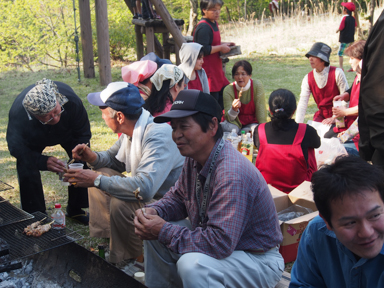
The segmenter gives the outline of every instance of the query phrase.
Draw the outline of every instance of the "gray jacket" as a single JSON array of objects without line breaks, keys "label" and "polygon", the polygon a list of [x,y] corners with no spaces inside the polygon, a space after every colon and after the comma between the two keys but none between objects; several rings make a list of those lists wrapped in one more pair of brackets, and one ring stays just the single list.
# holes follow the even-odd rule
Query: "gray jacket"
[{"label": "gray jacket", "polygon": [[[180,153],[176,145],[172,139],[172,130],[169,124],[154,124],[152,115],[147,122],[142,142],[142,157],[138,166],[134,177],[106,176],[101,176],[100,189],[121,200],[128,201],[136,201],[133,191],[140,187],[140,194],[145,202],[149,201],[156,195],[161,198],[176,182],[181,172],[184,161],[184,157]],[[120,148],[123,136],[108,150],[101,152],[96,152],[97,156],[97,161],[88,164],[95,169],[106,167],[113,169],[121,173],[126,171],[125,163],[119,161],[115,158]]]}]

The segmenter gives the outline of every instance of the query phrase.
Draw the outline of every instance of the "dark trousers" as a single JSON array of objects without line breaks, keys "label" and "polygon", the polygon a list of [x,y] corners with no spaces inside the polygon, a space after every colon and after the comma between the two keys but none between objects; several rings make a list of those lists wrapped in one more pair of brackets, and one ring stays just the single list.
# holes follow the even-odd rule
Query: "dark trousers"
[{"label": "dark trousers", "polygon": [[[17,169],[20,191],[21,205],[22,209],[30,213],[38,211],[46,213],[46,208],[43,189],[40,172],[35,158],[26,156],[21,159],[17,158]],[[68,186],[68,207],[73,211],[77,211],[83,208],[88,208],[88,188],[76,188],[73,186]],[[72,148],[62,145],[70,159],[72,156]],[[84,169],[88,168],[85,163]],[[43,151],[37,151],[40,153]]]},{"label": "dark trousers", "polygon": [[226,86],[224,86],[220,91],[216,92],[210,92],[211,96],[213,96],[217,102],[218,102],[221,108],[224,109],[223,98],[223,91]]}]

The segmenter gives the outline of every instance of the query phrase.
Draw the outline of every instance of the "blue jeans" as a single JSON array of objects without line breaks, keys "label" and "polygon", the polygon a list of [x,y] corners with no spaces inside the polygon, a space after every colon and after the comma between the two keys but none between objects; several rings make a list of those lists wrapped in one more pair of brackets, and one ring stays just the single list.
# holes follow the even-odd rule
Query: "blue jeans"
[{"label": "blue jeans", "polygon": [[[216,259],[202,253],[192,252],[181,255],[171,251],[157,240],[151,241],[144,241],[144,245],[146,281],[146,286],[150,288],[177,288],[182,287],[186,288],[229,287],[258,287],[262,288],[275,287],[280,280],[284,269],[284,261],[277,247],[270,250],[264,253],[253,253],[245,251],[234,251],[229,257],[222,259]],[[173,223],[190,228],[190,224],[188,220],[184,220]]]},{"label": "blue jeans", "polygon": [[359,153],[356,147],[354,142],[352,141],[348,141],[344,143],[343,144],[343,145],[346,150],[348,154],[348,155],[359,156]]}]

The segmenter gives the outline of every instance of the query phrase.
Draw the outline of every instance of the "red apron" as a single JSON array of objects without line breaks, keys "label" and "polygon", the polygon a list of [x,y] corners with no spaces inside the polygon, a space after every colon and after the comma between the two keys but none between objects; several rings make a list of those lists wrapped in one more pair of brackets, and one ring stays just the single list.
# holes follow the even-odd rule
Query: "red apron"
[{"label": "red apron", "polygon": [[299,124],[299,126],[292,145],[268,144],[265,131],[265,123],[258,125],[258,132],[260,145],[258,155],[256,161],[256,166],[263,176],[267,183],[286,193],[290,192],[305,180],[310,181],[313,172],[317,170],[316,160],[313,148],[308,148],[308,166],[302,151],[301,144],[305,134],[306,128],[306,124]]},{"label": "red apron", "polygon": [[193,89],[201,91],[203,91],[203,88],[199,77],[197,71],[196,73],[196,79],[194,80],[189,81],[188,84],[188,89]]},{"label": "red apron", "polygon": [[[220,58],[220,53],[219,52],[208,55],[204,55],[204,60],[203,67],[207,75],[210,91],[211,92],[219,92],[224,87],[229,84],[228,80],[225,76],[222,66],[222,61]],[[214,31],[210,24],[205,20],[200,20],[196,27],[202,23],[206,23],[211,29],[213,34],[213,38],[211,46],[216,46],[221,45],[221,40],[220,31]]]},{"label": "red apron", "polygon": [[[361,81],[357,82],[358,78],[358,76],[356,76],[353,84],[352,87],[350,98],[349,107],[350,108],[357,106],[359,101],[360,87],[360,82]],[[345,122],[345,128],[340,128],[334,127],[333,130],[335,133],[339,133],[348,129],[356,119],[359,116],[347,116],[344,118]]]},{"label": "red apron", "polygon": [[[243,127],[244,126],[254,123],[258,123],[255,113],[256,110],[254,102],[254,94],[253,83],[252,79],[250,79],[251,83],[250,90],[251,88],[251,99],[249,103],[248,104],[244,104],[242,103],[240,108],[240,112],[238,115],[240,121]],[[238,99],[238,96],[236,86],[234,81],[233,83],[233,87],[235,98],[236,99]]]},{"label": "red apron", "polygon": [[336,83],[336,79],[335,74],[336,67],[331,66],[330,68],[326,86],[321,89],[317,85],[314,77],[314,73],[312,70],[308,75],[308,83],[313,96],[317,105],[319,109],[314,115],[313,121],[320,122],[325,119],[333,116],[332,110],[333,104],[333,98],[341,93],[340,92]]}]

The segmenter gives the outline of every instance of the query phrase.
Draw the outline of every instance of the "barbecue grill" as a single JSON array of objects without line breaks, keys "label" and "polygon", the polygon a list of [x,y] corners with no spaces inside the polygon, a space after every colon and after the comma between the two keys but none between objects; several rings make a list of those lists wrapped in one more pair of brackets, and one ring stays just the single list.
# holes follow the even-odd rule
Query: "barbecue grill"
[{"label": "barbecue grill", "polygon": [[0,227],[3,226],[10,224],[15,223],[33,218],[34,216],[16,207],[0,196]]},{"label": "barbecue grill", "polygon": [[[81,235],[67,228],[58,230],[52,229],[38,237],[28,236],[23,234],[24,228],[33,223],[41,220],[48,216],[40,212],[30,214],[14,206],[2,197],[0,197],[0,273],[22,268],[23,263],[33,260],[34,262],[33,270],[49,279],[56,281],[60,287],[95,287],[121,287],[143,288],[147,287],[106,261],[74,242],[75,241],[83,238]],[[12,189],[13,187],[1,181],[0,182],[0,191]],[[50,219],[44,220],[41,224],[49,223]]]}]

